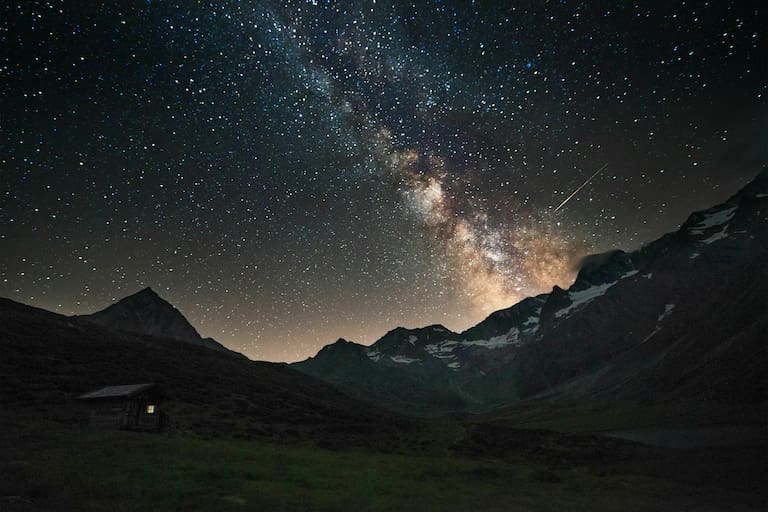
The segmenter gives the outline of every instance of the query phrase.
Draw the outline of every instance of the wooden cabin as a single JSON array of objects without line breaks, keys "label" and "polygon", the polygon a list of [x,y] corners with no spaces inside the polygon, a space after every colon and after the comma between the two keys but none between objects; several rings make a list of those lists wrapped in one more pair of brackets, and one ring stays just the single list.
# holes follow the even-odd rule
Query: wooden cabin
[{"label": "wooden cabin", "polygon": [[162,425],[161,412],[159,405],[160,395],[158,387],[153,383],[109,386],[78,396],[77,400],[87,410],[88,424],[101,428],[146,431],[159,431]]}]

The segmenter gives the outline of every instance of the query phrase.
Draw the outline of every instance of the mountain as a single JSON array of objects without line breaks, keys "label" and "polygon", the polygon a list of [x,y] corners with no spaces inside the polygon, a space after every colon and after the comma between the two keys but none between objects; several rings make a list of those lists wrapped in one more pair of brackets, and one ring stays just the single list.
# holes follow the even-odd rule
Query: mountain
[{"label": "mountain", "polygon": [[[183,340],[107,328],[86,318],[68,317],[0,298],[0,410],[17,413],[43,411],[45,417],[67,422],[70,401],[74,396],[106,386],[150,382],[157,383],[164,396],[161,406],[167,417],[170,430],[229,436],[305,440],[333,444],[384,444],[411,426],[400,417],[348,396],[322,381],[297,371],[284,364],[251,361],[233,352],[212,350]],[[140,298],[150,298],[149,293],[143,291]]]},{"label": "mountain", "polygon": [[566,399],[590,398],[646,400],[699,398],[741,402],[764,402],[768,397],[764,375],[768,369],[766,346],[768,338],[768,264],[768,169],[764,169],[753,182],[722,204],[691,215],[678,231],[670,233],[634,252],[614,251],[585,258],[573,285],[567,290],[556,287],[549,293],[529,298],[507,309],[495,312],[477,325],[459,334],[437,325],[421,329],[395,329],[370,346],[341,341],[322,349],[316,356],[295,364],[296,368],[334,384],[349,393],[400,410],[419,413],[486,410],[529,398]]},{"label": "mountain", "polygon": [[124,331],[172,338],[185,341],[192,344],[222,351],[232,352],[212,338],[203,338],[181,313],[172,305],[163,299],[151,288],[147,287],[140,291],[123,299],[101,311],[92,314],[79,316],[79,318],[90,321],[103,326]]}]

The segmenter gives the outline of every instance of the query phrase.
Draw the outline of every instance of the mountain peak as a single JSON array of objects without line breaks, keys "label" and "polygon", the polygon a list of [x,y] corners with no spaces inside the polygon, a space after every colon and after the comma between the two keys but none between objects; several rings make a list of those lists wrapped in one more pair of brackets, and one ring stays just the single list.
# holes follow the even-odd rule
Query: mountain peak
[{"label": "mountain peak", "polygon": [[212,338],[203,338],[178,309],[160,296],[150,287],[145,287],[139,291],[122,299],[102,310],[82,317],[92,322],[114,329],[137,333],[176,339],[216,350],[229,352],[231,351]]},{"label": "mountain peak", "polygon": [[196,330],[176,308],[160,296],[149,286],[137,292],[124,298],[102,310],[84,317],[94,322],[115,329],[178,339],[199,344],[202,338]]},{"label": "mountain peak", "polygon": [[159,296],[151,287],[147,286],[138,292],[133,295],[142,295],[159,297]]},{"label": "mountain peak", "polygon": [[150,287],[145,287],[139,291],[125,297],[117,302],[120,303],[126,301],[134,301],[138,300],[161,303],[171,305],[167,301],[160,296],[155,290]]}]

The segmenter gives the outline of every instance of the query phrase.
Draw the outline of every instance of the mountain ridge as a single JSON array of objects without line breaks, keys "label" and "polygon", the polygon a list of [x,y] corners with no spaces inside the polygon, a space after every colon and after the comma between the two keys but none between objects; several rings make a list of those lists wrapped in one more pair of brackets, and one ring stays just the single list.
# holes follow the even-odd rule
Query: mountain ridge
[{"label": "mountain ridge", "polygon": [[[428,329],[394,329],[368,347],[348,342],[343,351],[324,348],[313,358],[293,364],[301,370],[324,379],[350,392],[396,402],[396,408],[410,412],[435,412],[428,399],[415,400],[416,394],[438,387],[446,403],[462,403],[456,410],[471,411],[504,406],[526,397],[587,395],[645,398],[658,393],[696,392],[713,394],[701,377],[717,366],[712,362],[752,355],[760,368],[765,366],[765,354],[759,342],[767,312],[750,304],[768,292],[768,279],[763,261],[768,261],[768,169],[763,169],[755,179],[721,204],[690,214],[678,229],[631,252],[616,250],[583,258],[573,286],[524,299],[511,307],[493,312],[476,325],[460,333],[421,339]],[[752,375],[751,382],[757,386],[752,399],[765,400],[766,390]],[[742,325],[748,338],[734,347],[725,344],[737,336]],[[730,299],[740,307],[718,308],[715,302]],[[690,362],[674,347],[689,346]],[[711,319],[719,318],[724,327],[718,330]],[[354,363],[366,368],[365,372],[349,369]],[[364,375],[379,375],[378,379],[366,383]],[[577,388],[567,389],[566,382],[579,381]],[[700,333],[693,341],[685,329]],[[757,319],[753,322],[741,312],[748,312]],[[612,367],[624,367],[624,377]],[[740,292],[755,287],[749,296]],[[729,365],[723,372],[737,371]],[[713,337],[712,332],[721,332],[720,338]],[[398,380],[408,384],[397,387]],[[701,347],[701,357],[694,352]]]}]

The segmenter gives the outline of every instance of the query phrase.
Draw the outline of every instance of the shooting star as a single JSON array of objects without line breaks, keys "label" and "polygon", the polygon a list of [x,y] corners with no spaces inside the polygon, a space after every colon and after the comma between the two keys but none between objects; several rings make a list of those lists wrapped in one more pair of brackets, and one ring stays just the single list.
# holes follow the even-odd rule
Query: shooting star
[{"label": "shooting star", "polygon": [[602,166],[581,185],[571,194],[553,211],[553,215],[557,213],[561,209],[581,190],[594,178],[600,173],[607,167],[608,163],[606,163]]}]

